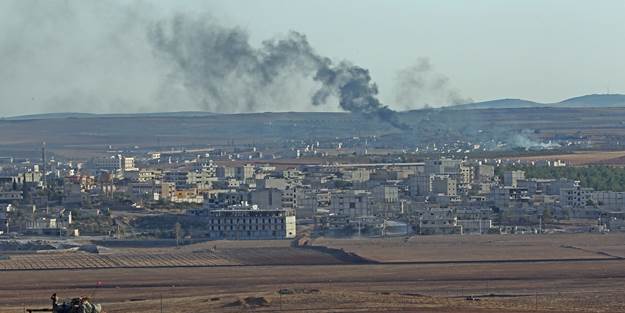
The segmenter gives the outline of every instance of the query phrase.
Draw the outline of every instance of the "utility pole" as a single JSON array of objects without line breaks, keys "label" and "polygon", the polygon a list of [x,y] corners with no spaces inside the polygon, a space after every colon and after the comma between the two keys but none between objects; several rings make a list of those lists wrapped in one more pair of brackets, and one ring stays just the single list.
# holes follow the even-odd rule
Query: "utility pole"
[{"label": "utility pole", "polygon": [[181,235],[181,224],[178,222],[176,222],[175,227],[175,232],[176,246],[178,247],[180,243]]},{"label": "utility pole", "polygon": [[538,303],[537,292],[535,292],[535,311],[537,311],[538,307]]},{"label": "utility pole", "polygon": [[420,215],[419,218],[419,235],[422,235],[422,215]]}]

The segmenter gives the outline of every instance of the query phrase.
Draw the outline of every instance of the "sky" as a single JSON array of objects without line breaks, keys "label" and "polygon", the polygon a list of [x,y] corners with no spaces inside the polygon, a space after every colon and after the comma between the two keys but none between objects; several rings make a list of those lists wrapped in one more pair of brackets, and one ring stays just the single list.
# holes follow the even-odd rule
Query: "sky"
[{"label": "sky", "polygon": [[[189,40],[206,33],[199,30],[197,20],[210,20],[209,27],[238,31],[245,35],[254,51],[263,54],[262,41],[285,38],[291,30],[303,34],[315,53],[331,59],[334,65],[344,60],[369,70],[372,81],[376,83],[381,103],[397,110],[506,98],[520,98],[541,102],[555,102],[571,97],[594,93],[625,93],[625,1],[566,1],[534,0],[512,1],[478,0],[467,1],[365,0],[277,0],[139,1],[60,1],[2,0],[0,7],[0,116],[55,112],[142,112],[199,110],[233,112],[260,111],[341,111],[336,99],[320,106],[310,104],[310,98],[318,84],[309,72],[283,70],[269,83],[252,81],[247,71],[242,81],[238,72],[228,72],[228,78],[221,81],[210,80],[219,90],[201,86],[200,73],[183,68],[193,60],[180,61],[181,53],[187,58],[191,43],[174,53],[158,45],[150,34],[159,23],[172,23],[175,16],[184,16],[190,31]],[[242,100],[236,98],[242,91],[248,95]],[[230,105],[238,101],[246,104]]]}]

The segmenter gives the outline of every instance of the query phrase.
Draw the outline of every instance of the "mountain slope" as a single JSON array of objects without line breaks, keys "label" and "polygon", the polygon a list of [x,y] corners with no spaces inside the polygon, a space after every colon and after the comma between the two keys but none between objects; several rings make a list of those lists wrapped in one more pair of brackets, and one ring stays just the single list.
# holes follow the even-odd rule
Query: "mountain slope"
[{"label": "mountain slope", "polygon": [[621,94],[591,94],[567,99],[556,103],[541,103],[520,99],[501,99],[479,102],[456,105],[448,107],[450,109],[490,109],[521,108],[544,107],[571,108],[595,108],[618,107],[625,107],[625,95]]},{"label": "mountain slope", "polygon": [[557,104],[558,107],[621,107],[625,106],[625,95],[619,94],[592,94],[568,99],[564,100]]}]

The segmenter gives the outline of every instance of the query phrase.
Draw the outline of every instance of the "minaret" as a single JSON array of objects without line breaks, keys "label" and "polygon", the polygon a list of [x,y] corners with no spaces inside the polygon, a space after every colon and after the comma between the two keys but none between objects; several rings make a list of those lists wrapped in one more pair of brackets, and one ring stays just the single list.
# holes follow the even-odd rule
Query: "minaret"
[{"label": "minaret", "polygon": [[43,189],[46,189],[47,187],[46,174],[47,171],[46,166],[46,145],[45,140],[42,144],[42,149],[41,147],[42,155],[42,175]]}]

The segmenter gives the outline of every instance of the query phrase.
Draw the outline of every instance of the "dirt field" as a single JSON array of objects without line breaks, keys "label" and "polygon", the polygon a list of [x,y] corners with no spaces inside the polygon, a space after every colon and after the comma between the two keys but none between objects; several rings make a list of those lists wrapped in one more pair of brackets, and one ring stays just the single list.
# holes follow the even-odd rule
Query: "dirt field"
[{"label": "dirt field", "polygon": [[351,259],[311,249],[299,249],[288,247],[249,247],[245,248],[199,249],[194,251],[171,249],[144,249],[148,251],[138,249],[132,252],[111,252],[104,254],[98,254],[82,252],[71,252],[10,255],[10,260],[0,260],[0,271],[84,269],[129,268],[192,267],[263,265],[283,265],[287,264],[312,265],[346,264],[351,263]]},{"label": "dirt field", "polygon": [[[0,271],[0,312],[23,312],[24,307],[45,307],[51,294],[56,291],[61,297],[88,295],[104,305],[107,312],[162,312],[175,312],[369,312],[625,312],[625,260],[617,258],[625,249],[624,235],[581,235],[425,237],[408,239],[370,240],[368,245],[364,240],[341,241],[325,239],[314,241],[362,253],[369,258],[394,261],[434,261],[429,263],[260,266],[249,265],[228,267],[118,268],[70,270]],[[515,260],[511,263],[492,261],[485,263],[435,263],[447,260],[455,249],[457,255],[456,260]],[[246,242],[237,248],[243,251],[253,242]],[[235,249],[236,244],[222,243],[224,247]],[[464,300],[468,296],[474,296],[481,301]],[[272,246],[270,241],[256,247]],[[525,256],[531,256],[532,261],[524,261]],[[613,256],[600,254],[608,250]],[[542,257],[550,261],[536,261]],[[383,258],[387,253],[395,256]],[[279,246],[285,242],[274,242]]]},{"label": "dirt field", "polygon": [[417,236],[409,238],[360,239],[332,239],[322,238],[314,240],[312,244],[332,247],[355,253],[366,258],[382,262],[431,262],[454,261],[521,260],[586,259],[625,257],[625,234],[618,233],[608,235],[596,234],[562,234],[541,236],[533,235],[433,236]]},{"label": "dirt field", "polygon": [[572,165],[606,164],[609,165],[625,165],[625,151],[584,151],[570,154],[551,155],[535,156],[511,157],[509,158],[530,161],[547,160],[560,160]]}]

